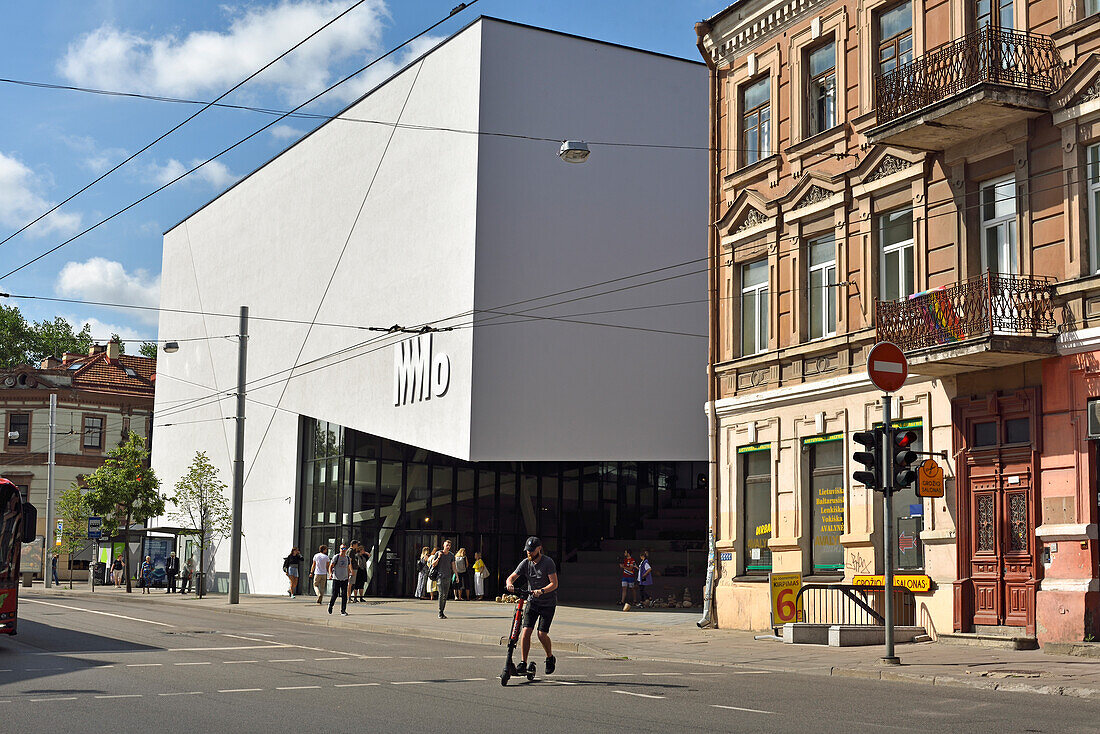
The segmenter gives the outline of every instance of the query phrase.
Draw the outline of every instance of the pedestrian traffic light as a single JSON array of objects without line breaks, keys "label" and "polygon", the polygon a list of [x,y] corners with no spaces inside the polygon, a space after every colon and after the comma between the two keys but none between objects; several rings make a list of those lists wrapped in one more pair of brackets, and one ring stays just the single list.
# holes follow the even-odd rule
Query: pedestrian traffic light
[{"label": "pedestrian traffic light", "polygon": [[912,485],[917,480],[917,472],[911,468],[918,456],[911,448],[917,440],[917,435],[913,430],[891,429],[891,442],[896,452],[894,457],[895,481],[895,487],[899,489]]},{"label": "pedestrian traffic light", "polygon": [[857,451],[853,457],[856,462],[864,467],[864,469],[853,473],[854,480],[876,491],[882,491],[882,456],[881,445],[882,433],[880,428],[872,430],[854,433],[853,440],[865,448],[865,451]]}]

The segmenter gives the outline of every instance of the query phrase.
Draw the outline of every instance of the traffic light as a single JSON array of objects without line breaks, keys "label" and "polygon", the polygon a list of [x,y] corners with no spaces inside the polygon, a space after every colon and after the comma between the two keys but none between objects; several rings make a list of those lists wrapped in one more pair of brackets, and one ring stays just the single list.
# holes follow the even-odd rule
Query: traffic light
[{"label": "traffic light", "polygon": [[895,488],[900,489],[910,486],[917,478],[917,472],[911,468],[918,456],[911,448],[917,440],[917,435],[913,430],[891,429],[891,443],[896,452],[894,457],[895,481]]},{"label": "traffic light", "polygon": [[856,462],[864,467],[864,469],[853,473],[854,480],[876,491],[882,491],[882,429],[878,428],[873,430],[854,433],[853,440],[867,450],[857,452],[852,456]]}]

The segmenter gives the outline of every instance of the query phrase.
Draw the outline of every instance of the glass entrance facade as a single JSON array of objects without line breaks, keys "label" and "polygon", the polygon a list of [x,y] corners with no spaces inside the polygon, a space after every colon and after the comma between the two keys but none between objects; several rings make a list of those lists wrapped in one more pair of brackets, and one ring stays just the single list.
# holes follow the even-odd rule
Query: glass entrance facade
[{"label": "glass entrance facade", "polygon": [[[298,543],[307,559],[323,544],[334,546],[357,539],[371,550],[370,593],[377,596],[412,596],[416,581],[416,563],[421,547],[435,548],[448,538],[472,559],[475,551],[481,552],[491,573],[485,593],[495,595],[519,559],[524,538],[537,534],[565,576],[578,550],[598,550],[602,540],[635,538],[644,520],[658,518],[662,507],[693,492],[705,497],[706,462],[468,462],[303,416],[300,515]],[[700,548],[705,539],[707,519],[703,513],[697,524]]]}]

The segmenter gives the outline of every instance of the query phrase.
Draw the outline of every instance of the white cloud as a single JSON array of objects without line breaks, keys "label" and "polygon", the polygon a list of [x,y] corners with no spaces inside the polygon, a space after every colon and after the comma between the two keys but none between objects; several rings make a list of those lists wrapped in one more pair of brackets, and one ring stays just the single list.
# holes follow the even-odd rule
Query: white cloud
[{"label": "white cloud", "polygon": [[[121,263],[100,257],[95,257],[83,262],[68,262],[61,270],[54,290],[62,296],[87,300],[155,307],[159,306],[160,277],[139,269],[129,274]],[[158,323],[158,311],[126,310],[128,314],[147,324],[154,325]]]},{"label": "white cloud", "polygon": [[[181,37],[171,34],[151,36],[105,24],[73,41],[57,67],[64,77],[80,85],[183,96],[222,91],[249,75],[348,7],[343,0],[284,0],[273,6],[226,10],[232,15],[227,29],[194,31]],[[346,60],[360,60],[379,53],[383,24],[389,13],[384,0],[368,0],[250,83],[278,89],[288,101],[300,101],[328,85],[333,80],[335,67]]]},{"label": "white cloud", "polygon": [[274,139],[282,141],[300,138],[304,133],[303,131],[288,125],[282,124],[277,124],[270,128],[268,132]]},{"label": "white cloud", "polygon": [[89,136],[71,135],[59,135],[58,138],[69,147],[83,156],[81,163],[84,167],[97,174],[102,173],[127,157],[129,153],[126,149],[117,147],[101,147],[95,139]]},{"label": "white cloud", "polygon": [[[0,224],[15,230],[53,207],[54,203],[42,197],[39,192],[43,185],[41,177],[17,159],[0,153]],[[75,233],[81,227],[81,215],[58,210],[28,230],[28,236],[44,236],[54,233],[65,235]]]},{"label": "white cloud", "polygon": [[[102,321],[93,317],[87,317],[83,318],[72,315],[63,315],[63,317],[73,325],[74,331],[79,332],[85,324],[89,325],[92,337],[100,344],[106,343],[110,338],[112,334],[118,334],[121,339],[128,340],[138,339],[142,340],[155,341],[156,337],[155,333],[140,332],[129,327],[123,326]],[[136,343],[126,344],[127,353],[137,354],[140,344]]]},{"label": "white cloud", "polygon": [[[213,160],[207,163],[183,180],[183,182],[200,182],[205,183],[217,189],[222,189],[237,181],[241,177],[231,172],[221,161]],[[151,180],[159,185],[165,185],[202,163],[202,159],[194,159],[187,165],[174,158],[162,164],[154,162],[148,165],[148,170]]]}]

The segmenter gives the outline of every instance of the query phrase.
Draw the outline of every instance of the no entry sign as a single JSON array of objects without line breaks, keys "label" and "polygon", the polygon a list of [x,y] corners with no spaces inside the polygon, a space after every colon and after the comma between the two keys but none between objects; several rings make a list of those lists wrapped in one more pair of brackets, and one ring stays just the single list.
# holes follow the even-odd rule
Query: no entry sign
[{"label": "no entry sign", "polygon": [[867,362],[868,374],[873,384],[885,392],[896,392],[904,383],[908,374],[908,363],[901,349],[893,343],[887,342],[881,342],[874,345],[868,355]]}]

